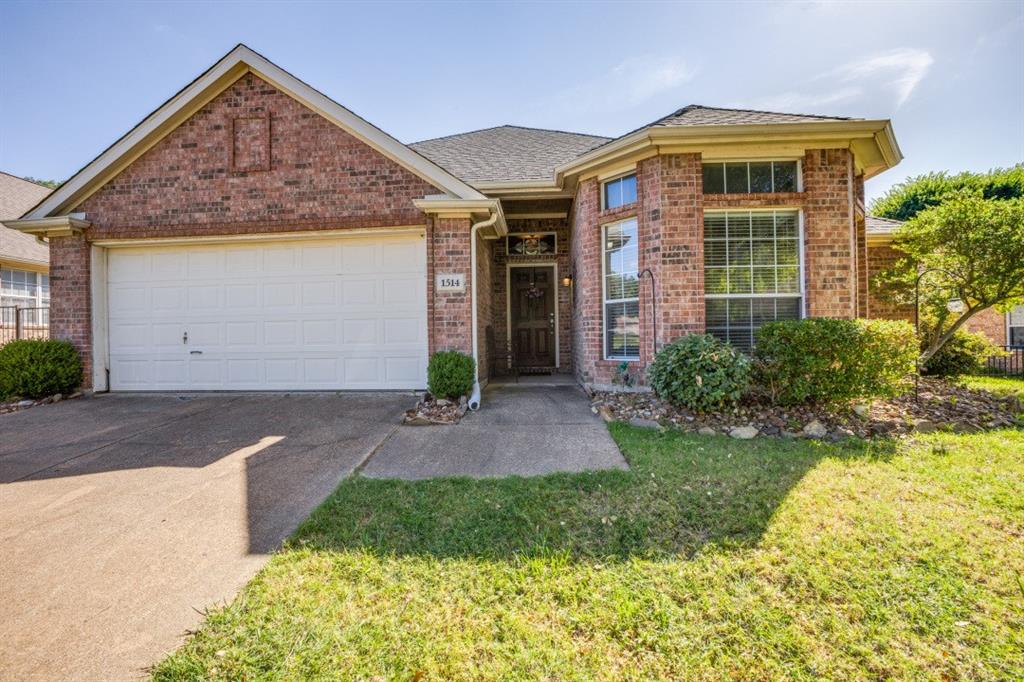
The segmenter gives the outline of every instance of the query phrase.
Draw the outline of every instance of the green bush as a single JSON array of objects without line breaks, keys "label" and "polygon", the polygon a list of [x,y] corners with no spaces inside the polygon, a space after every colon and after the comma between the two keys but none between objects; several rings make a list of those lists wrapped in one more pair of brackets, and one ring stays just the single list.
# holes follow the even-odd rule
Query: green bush
[{"label": "green bush", "polygon": [[658,351],[647,372],[648,382],[659,397],[677,406],[700,412],[705,412],[733,404],[741,397],[748,385],[750,366],[748,358],[733,347],[710,335],[700,335],[695,334],[681,337]]},{"label": "green bush", "polygon": [[431,357],[428,366],[428,388],[431,394],[440,398],[456,399],[471,392],[474,383],[476,369],[474,360],[471,356],[455,351],[439,351]]},{"label": "green bush", "polygon": [[1002,350],[991,342],[986,336],[961,329],[956,332],[928,361],[921,369],[924,374],[943,376],[957,376],[967,374],[976,374],[984,369],[988,359],[1002,354]]},{"label": "green bush", "polygon": [[82,368],[78,353],[69,342],[57,340],[17,340],[0,347],[0,396],[37,399],[59,393],[68,393],[81,384]]},{"label": "green bush", "polygon": [[757,385],[766,390],[776,402],[784,405],[842,403],[858,399],[898,395],[904,389],[906,380],[914,371],[917,348],[914,330],[910,324],[902,321],[812,318],[808,319],[768,323],[757,331],[754,355],[754,378]]}]

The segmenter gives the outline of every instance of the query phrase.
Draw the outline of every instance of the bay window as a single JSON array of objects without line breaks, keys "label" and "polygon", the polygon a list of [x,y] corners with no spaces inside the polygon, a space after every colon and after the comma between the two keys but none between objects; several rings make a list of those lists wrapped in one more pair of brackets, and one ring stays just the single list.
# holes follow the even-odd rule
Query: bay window
[{"label": "bay window", "polygon": [[801,318],[803,270],[799,211],[794,210],[761,210],[757,211],[707,211],[704,217],[704,259],[706,332],[747,352],[752,349],[756,330],[768,321]]},{"label": "bay window", "polygon": [[639,287],[638,224],[635,218],[606,225],[602,228],[603,316],[603,333],[604,355],[606,359],[621,359],[626,360],[639,359]]}]

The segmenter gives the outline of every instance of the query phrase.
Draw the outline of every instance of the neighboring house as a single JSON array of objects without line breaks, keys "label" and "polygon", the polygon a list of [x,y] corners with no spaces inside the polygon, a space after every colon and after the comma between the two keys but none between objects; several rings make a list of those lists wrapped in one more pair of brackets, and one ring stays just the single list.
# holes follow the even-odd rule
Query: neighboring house
[{"label": "neighboring house", "polygon": [[506,341],[514,347],[512,362],[529,371],[573,372],[584,384],[610,385],[622,368],[640,379],[656,348],[685,333],[708,331],[747,349],[757,327],[769,320],[812,316],[855,317],[869,306],[863,181],[894,166],[902,159],[889,122],[689,106],[618,138],[506,126],[404,145],[244,46],[238,46],[10,227],[51,240],[52,335],[71,340],[82,352],[89,384],[98,390],[423,388],[429,352],[452,348],[477,355],[481,381],[507,367]]},{"label": "neighboring house", "polygon": [[[971,331],[984,333],[993,343],[1003,346],[1024,347],[1024,306],[1018,306],[1008,312],[1002,313],[992,308],[980,312],[967,321],[965,327]],[[891,246],[896,231],[903,222],[869,215],[866,220],[866,231],[868,250],[868,275],[869,279],[893,266],[900,259],[901,253]],[[862,316],[876,318],[915,320],[913,306],[894,304],[878,296],[873,287],[867,298],[868,308]]]},{"label": "neighboring house", "polygon": [[[31,309],[18,312],[23,324],[37,335],[40,327],[45,326],[46,314],[42,309],[48,306],[50,297],[48,245],[33,236],[0,225],[0,344],[14,337],[16,308]],[[35,206],[51,192],[49,188],[0,171],[0,221],[16,219]]]}]

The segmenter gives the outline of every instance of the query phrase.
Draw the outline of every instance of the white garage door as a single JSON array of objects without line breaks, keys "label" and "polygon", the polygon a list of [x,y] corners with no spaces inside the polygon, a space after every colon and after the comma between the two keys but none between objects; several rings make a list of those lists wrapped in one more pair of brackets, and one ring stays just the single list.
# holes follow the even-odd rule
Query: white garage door
[{"label": "white garage door", "polygon": [[109,249],[108,282],[110,381],[112,390],[282,390],[399,389],[424,388],[427,352],[425,240],[419,235],[344,239],[327,240]]}]

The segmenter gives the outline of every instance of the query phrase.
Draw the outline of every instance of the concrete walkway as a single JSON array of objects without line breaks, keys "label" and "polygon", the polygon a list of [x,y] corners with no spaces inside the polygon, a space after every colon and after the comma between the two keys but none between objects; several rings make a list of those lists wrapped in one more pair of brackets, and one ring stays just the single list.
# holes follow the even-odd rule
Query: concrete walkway
[{"label": "concrete walkway", "polygon": [[467,414],[459,424],[452,426],[402,426],[393,433],[362,469],[362,475],[379,478],[423,479],[446,476],[496,477],[512,475],[531,476],[562,472],[629,468],[602,420],[593,414],[585,394],[575,385],[542,386],[512,383],[490,386],[484,391],[481,411]]},{"label": "concrete walkway", "polygon": [[230,601],[297,525],[397,427],[402,413],[416,402],[410,393],[353,393],[340,395],[325,394],[111,395],[62,402],[0,417],[0,680],[127,680],[145,677],[145,670],[179,645],[185,632],[202,624],[202,610]]}]

